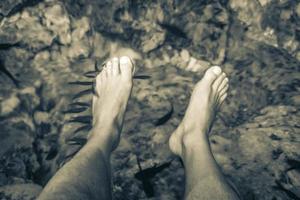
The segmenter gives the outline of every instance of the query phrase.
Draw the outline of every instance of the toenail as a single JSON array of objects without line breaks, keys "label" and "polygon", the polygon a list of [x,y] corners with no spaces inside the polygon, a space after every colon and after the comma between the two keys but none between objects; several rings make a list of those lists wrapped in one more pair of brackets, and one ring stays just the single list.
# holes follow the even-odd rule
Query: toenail
[{"label": "toenail", "polygon": [[122,56],[120,59],[120,63],[125,64],[127,64],[129,62],[129,58],[125,56]]},{"label": "toenail", "polygon": [[217,75],[219,75],[221,72],[222,71],[220,67],[218,66],[214,66],[212,71]]},{"label": "toenail", "polygon": [[108,67],[112,65],[112,62],[110,61],[108,61],[106,65]]}]

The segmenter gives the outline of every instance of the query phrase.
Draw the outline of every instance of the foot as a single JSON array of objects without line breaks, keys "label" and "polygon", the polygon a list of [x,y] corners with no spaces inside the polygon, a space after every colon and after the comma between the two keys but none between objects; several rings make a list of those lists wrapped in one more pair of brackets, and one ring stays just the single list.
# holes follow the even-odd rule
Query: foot
[{"label": "foot", "polygon": [[188,145],[199,144],[199,140],[203,140],[207,138],[213,121],[217,111],[227,96],[228,84],[228,79],[225,73],[223,73],[220,67],[215,66],[210,68],[206,71],[204,76],[196,85],[193,92],[187,109],[184,117],[181,123],[178,127],[172,134],[169,140],[169,145],[172,152],[178,156],[182,157],[183,152],[183,148]]},{"label": "foot", "polygon": [[129,57],[124,56],[120,58],[116,57],[108,61],[104,67],[101,73],[96,77],[95,94],[93,97],[93,106],[92,110],[93,114],[93,130],[91,133],[90,138],[97,138],[101,141],[107,142],[110,150],[112,151],[118,146],[120,138],[120,133],[122,128],[124,116],[129,98],[131,93],[132,87],[132,80],[134,67]]}]

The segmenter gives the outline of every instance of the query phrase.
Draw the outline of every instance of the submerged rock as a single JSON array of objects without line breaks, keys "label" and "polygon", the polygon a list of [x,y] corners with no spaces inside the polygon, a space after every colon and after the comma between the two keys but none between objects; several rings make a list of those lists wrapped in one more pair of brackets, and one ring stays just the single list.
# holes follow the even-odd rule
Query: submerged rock
[{"label": "submerged rock", "polygon": [[31,184],[30,183],[26,184],[21,184],[9,185],[1,187],[0,188],[0,197],[1,199],[18,200],[31,200],[36,199],[40,192],[41,192],[42,188],[41,186],[35,184]]}]

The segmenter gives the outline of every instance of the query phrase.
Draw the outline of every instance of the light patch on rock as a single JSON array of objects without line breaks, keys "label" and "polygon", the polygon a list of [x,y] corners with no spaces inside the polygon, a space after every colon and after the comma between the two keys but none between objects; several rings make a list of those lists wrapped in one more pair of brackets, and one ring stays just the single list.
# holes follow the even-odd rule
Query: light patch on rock
[{"label": "light patch on rock", "polygon": [[62,44],[66,45],[71,43],[70,28],[70,20],[67,14],[62,6],[58,4],[56,4],[47,8],[46,8],[44,16],[44,23],[48,29],[49,29],[53,32],[58,36],[59,40]]},{"label": "light patch on rock", "polygon": [[270,3],[272,1],[270,0],[259,0],[259,4],[260,2],[261,6],[264,6]]},{"label": "light patch on rock", "polygon": [[186,68],[186,70],[194,72],[203,72],[211,65],[208,61],[200,60],[197,59],[193,57],[191,57],[189,62]]},{"label": "light patch on rock", "polygon": [[10,200],[18,200],[22,199],[23,200],[27,200],[36,199],[40,192],[42,191],[42,187],[40,185],[28,183],[29,184],[17,184],[0,187],[0,193],[4,195],[5,197],[9,197]]},{"label": "light patch on rock", "polygon": [[40,124],[44,123],[48,123],[50,122],[49,119],[49,113],[40,111],[36,111],[38,112],[35,112],[33,117],[35,122],[36,123],[40,125]]},{"label": "light patch on rock", "polygon": [[6,116],[10,114],[14,111],[15,111],[18,106],[20,105],[20,101],[18,97],[16,95],[12,95],[10,98],[6,99],[3,101],[2,101],[0,105],[1,105],[1,116]]},{"label": "light patch on rock", "polygon": [[74,30],[73,30],[71,35],[72,37],[72,42],[76,42],[82,40],[86,35],[86,34],[90,29],[89,19],[86,17],[82,17],[81,19],[77,20],[76,19],[72,25]]}]

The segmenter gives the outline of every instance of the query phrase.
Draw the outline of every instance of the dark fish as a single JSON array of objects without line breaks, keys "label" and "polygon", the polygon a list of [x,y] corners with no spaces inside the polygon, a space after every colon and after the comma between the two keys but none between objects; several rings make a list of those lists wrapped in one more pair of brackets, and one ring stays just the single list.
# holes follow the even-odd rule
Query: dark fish
[{"label": "dark fish", "polygon": [[167,113],[162,117],[155,122],[154,123],[155,126],[159,126],[164,124],[170,119],[172,115],[174,110],[173,105],[171,102],[171,108],[169,112]]},{"label": "dark fish", "polygon": [[72,145],[72,149],[71,147],[66,153],[64,157],[63,155],[59,160],[61,162],[65,163],[74,157],[81,148],[81,145]]},{"label": "dark fish", "polygon": [[[136,178],[142,182],[143,190],[148,198],[154,196],[154,188],[152,184],[150,179],[148,177],[144,176],[143,175],[141,172],[142,172],[142,168],[138,157],[137,158],[136,156],[139,169],[139,172],[135,174],[135,178]],[[140,173],[139,175],[136,174]]]},{"label": "dark fish", "polygon": [[79,106],[86,107],[90,107],[90,103],[82,102],[74,102],[68,105],[71,106]]},{"label": "dark fish", "polygon": [[166,168],[169,167],[172,161],[172,160],[170,161],[165,163],[157,166],[158,165],[155,165],[152,167],[142,170],[135,174],[135,178],[139,180],[146,178],[147,179],[152,178],[157,174],[159,173]]},{"label": "dark fish", "polygon": [[96,71],[87,71],[89,72],[85,72],[84,75],[85,77],[90,78],[95,78],[96,77],[98,72]]},{"label": "dark fish", "polygon": [[288,187],[288,190],[282,183],[281,184],[279,180],[276,180],[277,188],[275,188],[281,190],[285,192],[287,196],[289,196],[291,199],[300,200],[300,199],[291,189],[290,191]]},{"label": "dark fish", "polygon": [[92,116],[88,115],[84,116],[80,116],[74,117],[68,121],[66,122],[71,123],[79,123],[90,124],[92,121]]},{"label": "dark fish", "polygon": [[50,160],[54,158],[58,153],[58,151],[57,147],[53,147],[53,145],[50,149],[46,158],[46,160]]},{"label": "dark fish", "polygon": [[148,179],[142,181],[142,183],[143,189],[145,193],[148,198],[154,197],[154,188],[151,182],[151,180],[146,180]]},{"label": "dark fish", "polygon": [[96,72],[99,72],[100,71],[98,67],[98,63],[99,62],[95,61],[94,68]]},{"label": "dark fish", "polygon": [[80,92],[75,95],[74,94],[73,100],[74,100],[83,96],[86,95],[93,93],[93,89],[86,89],[88,90],[84,90]]},{"label": "dark fish", "polygon": [[185,38],[183,39],[188,39],[188,38],[185,32],[184,32],[178,27],[177,26],[164,23],[158,23],[161,27],[165,29],[172,34],[178,37]]},{"label": "dark fish", "polygon": [[73,85],[81,85],[88,86],[93,84],[93,82],[87,81],[75,81],[73,82],[68,82],[68,84]]},{"label": "dark fish", "polygon": [[5,1],[8,7],[4,11],[2,10],[3,13],[0,13],[2,15],[6,17],[14,15],[16,13],[20,13],[24,8],[28,7],[32,7],[36,5],[43,0],[23,0],[21,1],[13,1],[9,2]]},{"label": "dark fish", "polygon": [[139,168],[140,171],[139,172],[135,174],[135,178],[141,181],[143,186],[143,189],[147,197],[153,197],[154,195],[154,188],[151,182],[151,178],[153,178],[156,174],[160,172],[164,169],[170,166],[172,160],[168,162],[158,166],[156,165],[153,167],[148,168],[144,170],[141,167],[139,160],[137,156],[137,161]]},{"label": "dark fish", "polygon": [[300,169],[300,161],[295,160],[291,159],[288,159],[287,162],[291,167],[290,166],[289,170],[294,169]]},{"label": "dark fish", "polygon": [[68,144],[71,145],[79,145],[83,146],[85,143],[86,145],[87,139],[85,138],[73,137],[75,138],[72,138],[68,140],[67,141]]},{"label": "dark fish", "polygon": [[0,50],[7,50],[13,47],[20,47],[20,43],[19,42],[15,43],[1,43],[0,41]]},{"label": "dark fish", "polygon": [[132,77],[134,78],[132,79],[149,79],[152,77],[148,75],[136,75]]},{"label": "dark fish", "polygon": [[0,71],[8,77],[13,83],[16,87],[19,87],[19,81],[6,69],[2,60],[0,60]]},{"label": "dark fish", "polygon": [[92,125],[86,125],[82,126],[78,128],[74,131],[74,135],[75,134],[81,131],[90,131],[92,129]]},{"label": "dark fish", "polygon": [[84,111],[88,108],[86,107],[73,107],[75,108],[71,108],[65,111],[63,111],[64,114],[69,113],[79,113]]}]

